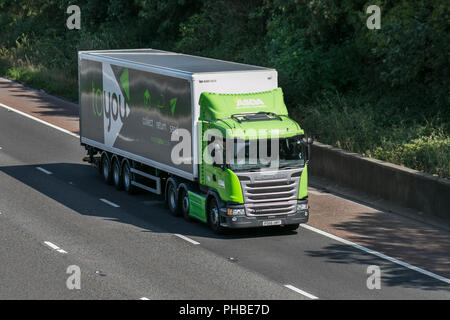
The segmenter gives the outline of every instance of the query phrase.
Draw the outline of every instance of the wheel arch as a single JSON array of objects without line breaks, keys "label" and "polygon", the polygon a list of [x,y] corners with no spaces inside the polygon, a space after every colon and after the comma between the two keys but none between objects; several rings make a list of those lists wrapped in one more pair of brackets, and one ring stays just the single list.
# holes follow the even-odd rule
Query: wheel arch
[{"label": "wheel arch", "polygon": [[225,206],[225,204],[221,199],[218,193],[214,190],[209,190],[207,193],[205,207],[207,221],[209,222],[209,208],[210,202],[213,198],[214,199],[216,200],[219,207],[219,209]]}]

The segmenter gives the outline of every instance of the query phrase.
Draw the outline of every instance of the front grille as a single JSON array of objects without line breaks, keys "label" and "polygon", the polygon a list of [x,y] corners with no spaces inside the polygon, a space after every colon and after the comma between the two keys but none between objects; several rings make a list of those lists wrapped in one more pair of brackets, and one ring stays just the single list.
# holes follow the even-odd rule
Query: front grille
[{"label": "front grille", "polygon": [[285,179],[267,180],[252,181],[241,180],[241,183],[244,195],[246,211],[248,215],[283,215],[295,213],[296,209],[299,177],[289,179],[287,176]]}]

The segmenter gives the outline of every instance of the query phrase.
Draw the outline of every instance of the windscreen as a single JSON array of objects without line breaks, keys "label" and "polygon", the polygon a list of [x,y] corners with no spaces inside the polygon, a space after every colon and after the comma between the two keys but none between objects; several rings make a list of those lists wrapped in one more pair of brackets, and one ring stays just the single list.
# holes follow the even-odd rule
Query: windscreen
[{"label": "windscreen", "polygon": [[[231,144],[229,140],[224,150],[227,158],[227,165],[231,170],[236,171],[258,170],[264,168],[272,168],[283,169],[304,167],[306,160],[306,147],[300,135],[295,137],[271,139],[251,140],[242,140],[234,139]],[[233,150],[230,152],[229,147],[232,145]]]}]

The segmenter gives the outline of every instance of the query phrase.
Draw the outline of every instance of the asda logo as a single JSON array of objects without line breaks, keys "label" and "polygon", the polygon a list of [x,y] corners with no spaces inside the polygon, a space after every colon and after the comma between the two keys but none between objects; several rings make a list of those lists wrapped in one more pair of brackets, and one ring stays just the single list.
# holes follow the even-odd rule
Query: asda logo
[{"label": "asda logo", "polygon": [[237,107],[247,107],[251,106],[256,107],[265,107],[265,106],[264,102],[260,99],[259,98],[257,99],[237,99],[236,104]]},{"label": "asda logo", "polygon": [[105,131],[110,132],[113,127],[121,127],[125,120],[129,115],[130,111],[129,102],[130,99],[129,94],[129,86],[128,69],[124,69],[118,81],[115,77],[109,65],[103,69],[103,90],[95,87],[94,82],[91,83],[92,105],[92,109],[94,116],[103,117],[104,123]]}]

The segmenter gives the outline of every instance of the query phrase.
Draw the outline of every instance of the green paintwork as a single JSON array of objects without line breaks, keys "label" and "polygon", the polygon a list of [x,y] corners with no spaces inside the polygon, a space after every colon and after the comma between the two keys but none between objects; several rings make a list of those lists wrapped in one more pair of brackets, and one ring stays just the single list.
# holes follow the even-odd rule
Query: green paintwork
[{"label": "green paintwork", "polygon": [[223,170],[218,167],[204,163],[202,164],[204,172],[203,182],[202,184],[209,187],[217,192],[223,201],[228,201],[243,204],[243,195],[241,187],[239,180],[233,171],[227,169]]},{"label": "green paintwork", "polygon": [[[212,160],[209,154],[207,154],[208,159],[203,159],[199,167],[199,178],[201,184],[209,187],[217,192],[223,201],[230,201],[238,203],[243,203],[243,196],[239,180],[232,170],[227,169],[223,170],[222,168],[211,165]],[[205,123],[201,126],[201,136],[203,136],[203,132],[209,129],[219,129],[214,123]],[[205,150],[208,144],[207,141],[202,141],[202,146],[201,150]]]},{"label": "green paintwork", "polygon": [[298,199],[302,199],[308,196],[308,189],[307,191],[308,185],[308,165],[306,164],[303,171],[302,170],[302,174],[300,178],[299,189]]},{"label": "green paintwork", "polygon": [[166,140],[156,137],[150,137],[150,141],[151,141],[160,145],[169,145],[169,141],[168,143]]},{"label": "green paintwork", "polygon": [[[282,138],[298,135],[304,133],[300,126],[293,120],[288,117],[288,112],[283,100],[283,93],[280,87],[274,90],[257,93],[243,94],[222,94],[203,92],[200,97],[200,122],[212,124],[211,128],[219,129],[223,135],[229,138],[252,139],[266,139],[275,136]],[[254,113],[256,112],[271,112],[280,117],[280,120],[251,121],[245,122],[240,122],[230,116],[245,113]]]},{"label": "green paintwork", "polygon": [[169,105],[163,104],[165,103],[163,95],[160,96],[161,100],[162,101],[158,101],[154,99],[152,100],[152,97],[148,89],[144,91],[144,107],[149,110],[152,106],[152,102],[154,100],[156,101],[155,106],[159,109],[162,110],[167,108],[167,110],[170,104],[170,113],[173,117],[175,114],[178,98],[173,98],[169,100]]},{"label": "green paintwork", "polygon": [[175,110],[177,101],[177,98],[174,98],[170,100],[170,112],[172,116],[175,114]]},{"label": "green paintwork", "polygon": [[144,95],[144,106],[148,109],[150,109],[151,105],[150,107],[150,99],[151,97],[149,91],[147,90],[149,89],[145,90]]},{"label": "green paintwork", "polygon": [[224,182],[225,180],[225,189],[226,201],[230,201],[242,204],[244,203],[243,199],[243,195],[240,182],[238,178],[234,172],[228,169],[227,168],[224,172],[225,177]]},{"label": "green paintwork", "polygon": [[293,120],[286,116],[281,116],[282,121],[276,120],[265,121],[243,122],[240,123],[233,119],[226,119],[221,121],[215,122],[216,128],[229,138],[252,139],[265,139],[273,137],[286,138],[298,135],[304,134],[304,132],[298,124]]},{"label": "green paintwork", "polygon": [[201,220],[203,222],[207,222],[206,213],[206,198],[193,192],[189,191],[188,190],[189,206],[189,215],[194,218]]},{"label": "green paintwork", "polygon": [[[203,158],[203,150],[207,149],[208,142],[203,140],[204,133],[210,129],[215,129],[221,132],[223,137],[245,139],[265,139],[273,137],[284,138],[304,134],[302,128],[293,120],[288,117],[288,112],[283,100],[283,94],[280,87],[275,90],[257,93],[243,94],[220,94],[203,92],[200,97],[199,136],[201,140],[201,163],[199,167],[199,183],[217,192],[222,200],[244,204],[240,182],[236,175],[229,169],[224,170],[211,164]],[[280,119],[257,121],[246,121],[240,122],[231,116],[239,113],[271,112],[277,115]],[[306,166],[301,178],[299,190],[299,198],[307,197],[307,169]]]}]

